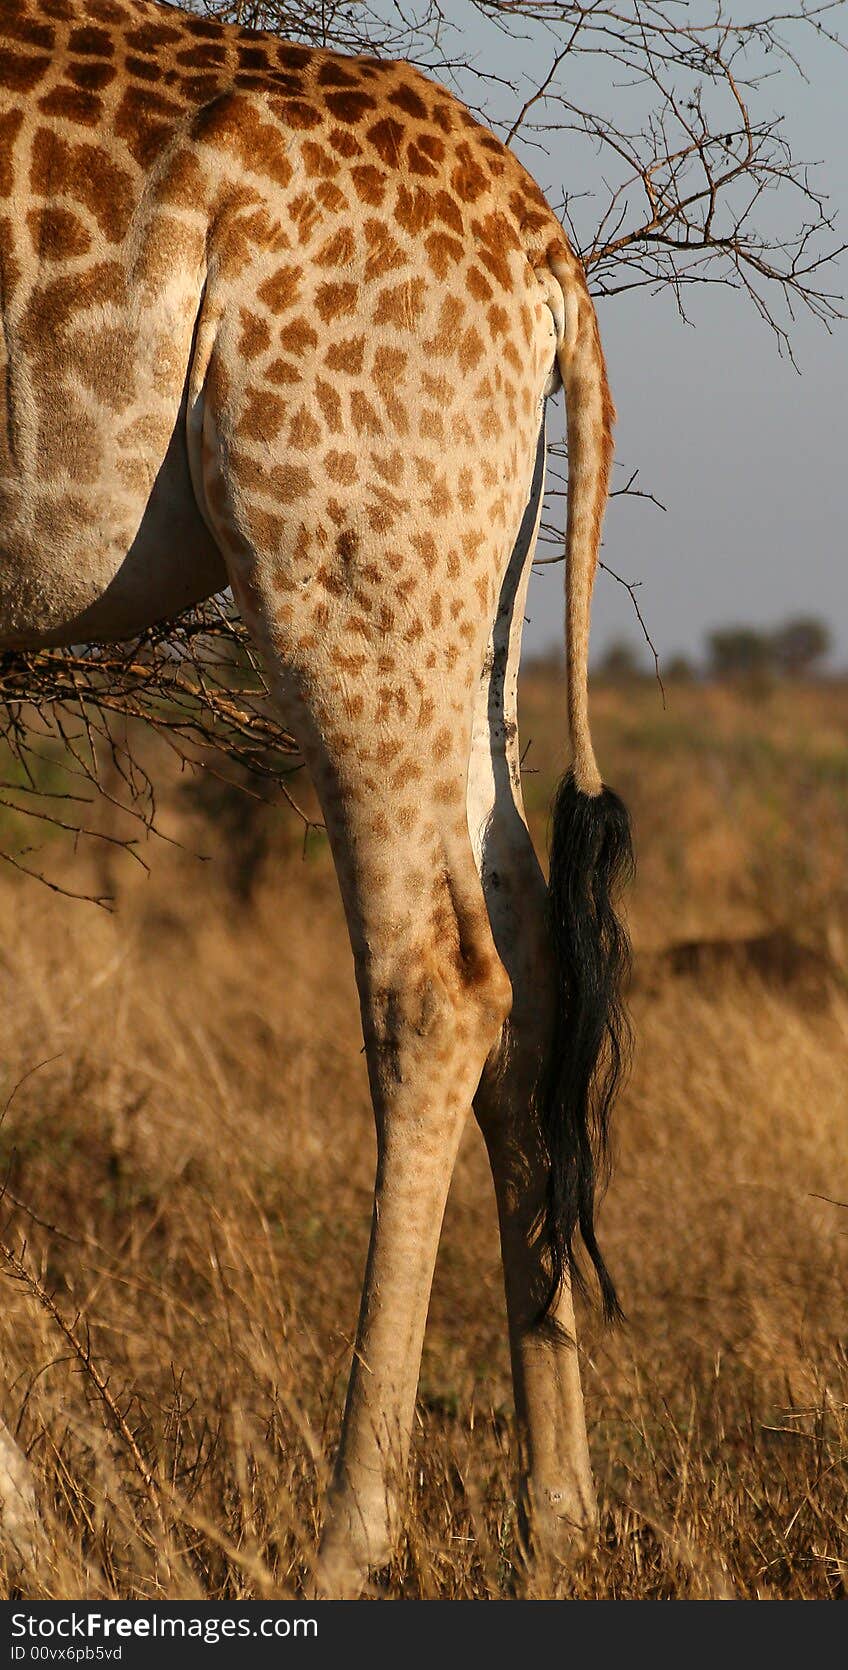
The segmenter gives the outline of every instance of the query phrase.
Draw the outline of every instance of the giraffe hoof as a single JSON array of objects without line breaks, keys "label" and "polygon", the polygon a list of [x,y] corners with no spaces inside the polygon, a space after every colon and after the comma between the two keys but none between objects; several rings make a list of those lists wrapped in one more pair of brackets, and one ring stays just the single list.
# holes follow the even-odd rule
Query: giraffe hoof
[{"label": "giraffe hoof", "polygon": [[387,1504],[385,1492],[381,1492],[371,1523],[362,1502],[351,1503],[344,1498],[329,1502],[314,1575],[316,1598],[350,1599],[359,1597],[368,1583],[370,1574],[389,1564],[394,1551],[393,1537],[387,1526]]},{"label": "giraffe hoof", "polygon": [[360,1598],[368,1581],[369,1565],[349,1547],[336,1542],[327,1546],[322,1543],[311,1586],[312,1598],[322,1600],[348,1600]]},{"label": "giraffe hoof", "polygon": [[519,1505],[520,1538],[525,1554],[531,1562],[541,1559],[571,1566],[591,1551],[597,1541],[598,1515],[593,1489],[571,1484],[566,1487],[528,1485],[522,1493]]}]

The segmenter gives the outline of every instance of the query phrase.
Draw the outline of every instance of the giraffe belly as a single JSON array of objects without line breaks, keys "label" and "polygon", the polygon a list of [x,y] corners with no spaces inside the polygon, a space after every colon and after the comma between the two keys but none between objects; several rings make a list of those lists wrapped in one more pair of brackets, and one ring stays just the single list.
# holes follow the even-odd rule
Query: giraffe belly
[{"label": "giraffe belly", "polygon": [[[0,648],[22,648],[131,638],[153,623],[171,617],[226,586],[227,579],[220,553],[198,510],[190,480],[185,444],[184,411],[182,407],[160,462],[149,454],[105,458],[96,490],[77,491],[69,480],[47,491],[42,484],[10,472],[0,479]],[[128,491],[128,461],[135,466],[136,486]]]}]

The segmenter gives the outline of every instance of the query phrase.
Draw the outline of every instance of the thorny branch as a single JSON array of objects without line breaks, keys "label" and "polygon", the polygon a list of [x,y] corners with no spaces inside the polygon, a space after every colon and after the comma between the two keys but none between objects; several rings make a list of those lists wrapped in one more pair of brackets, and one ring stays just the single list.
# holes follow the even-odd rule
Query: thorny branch
[{"label": "thorny branch", "polygon": [[[210,749],[242,778],[265,780],[310,828],[288,785],[301,763],[295,742],[277,721],[261,667],[242,623],[223,597],[152,629],[133,643],[0,653],[0,738],[5,744],[4,776],[0,780],[0,807],[83,837],[122,846],[142,863],[134,838],[102,831],[86,823],[86,810],[105,800],[149,831],[156,828],[156,791],[137,744],[137,722],[144,722],[172,749],[184,767],[205,766]],[[60,892],[66,891],[29,862],[30,848],[13,850],[0,844],[0,858]],[[85,895],[106,906],[107,896]]]}]

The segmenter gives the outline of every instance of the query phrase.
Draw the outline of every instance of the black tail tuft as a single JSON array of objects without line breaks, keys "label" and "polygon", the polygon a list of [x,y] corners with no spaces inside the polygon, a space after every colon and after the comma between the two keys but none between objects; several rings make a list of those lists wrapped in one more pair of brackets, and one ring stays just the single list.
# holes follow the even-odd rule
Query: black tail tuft
[{"label": "black tail tuft", "polygon": [[599,1283],[605,1317],[610,1321],[623,1318],[616,1291],[597,1243],[594,1221],[596,1197],[606,1184],[610,1167],[609,1130],[612,1105],[630,1058],[631,1034],[621,995],[630,967],[630,940],[614,909],[617,893],[633,877],[634,861],[628,812],[616,794],[606,788],[596,797],[578,791],[570,770],[561,782],[554,801],[550,865],[549,914],[557,971],[557,1022],[550,1068],[540,1101],[540,1118],[550,1166],[544,1232],[550,1259],[551,1281],[543,1312],[550,1313],[566,1271],[580,1289],[586,1285],[576,1259],[574,1242],[578,1229]]}]

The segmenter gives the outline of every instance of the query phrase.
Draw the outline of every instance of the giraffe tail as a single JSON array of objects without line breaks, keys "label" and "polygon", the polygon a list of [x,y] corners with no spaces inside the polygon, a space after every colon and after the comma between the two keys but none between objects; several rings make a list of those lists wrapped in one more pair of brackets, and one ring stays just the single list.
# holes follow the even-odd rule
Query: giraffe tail
[{"label": "giraffe tail", "polygon": [[588,721],[588,649],[591,599],[611,464],[614,413],[593,305],[578,267],[570,255],[549,263],[555,280],[552,308],[558,336],[557,357],[565,394],[568,448],[568,501],[566,543],[566,653],[572,765],[560,783],[553,805],[550,859],[549,922],[555,957],[557,985],[556,1028],[539,1110],[548,1163],[548,1187],[544,1225],[551,1280],[543,1311],[550,1314],[567,1273],[579,1288],[585,1283],[574,1249],[578,1233],[596,1275],[606,1318],[613,1320],[622,1316],[614,1284],[598,1245],[595,1227],[596,1202],[610,1174],[610,1113],[630,1056],[630,1028],[621,998],[631,959],[627,932],[615,909],[619,890],[633,875],[633,853],[628,813],[618,796],[601,782]]}]

